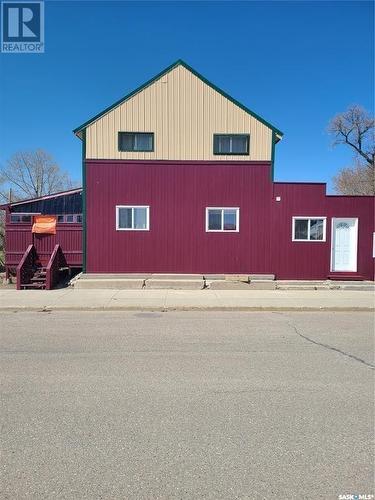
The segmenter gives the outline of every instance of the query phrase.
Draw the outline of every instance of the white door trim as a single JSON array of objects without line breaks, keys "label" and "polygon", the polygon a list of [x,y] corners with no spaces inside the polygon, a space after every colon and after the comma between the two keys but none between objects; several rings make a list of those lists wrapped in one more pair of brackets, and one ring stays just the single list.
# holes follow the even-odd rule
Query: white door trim
[{"label": "white door trim", "polygon": [[[358,217],[332,217],[331,226],[331,255],[330,272],[357,272],[358,264]],[[354,243],[355,261],[355,266],[353,269],[342,271],[338,271],[334,270],[334,253],[335,231],[335,221],[352,221],[355,220],[355,239]]]}]

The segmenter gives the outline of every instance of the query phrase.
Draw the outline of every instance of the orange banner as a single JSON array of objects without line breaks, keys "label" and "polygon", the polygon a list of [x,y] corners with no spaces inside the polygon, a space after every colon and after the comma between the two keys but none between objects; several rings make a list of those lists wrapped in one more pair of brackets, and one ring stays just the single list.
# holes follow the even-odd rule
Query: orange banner
[{"label": "orange banner", "polygon": [[35,216],[34,218],[34,222],[32,228],[32,233],[45,234],[56,234],[56,227],[57,217],[55,216]]}]

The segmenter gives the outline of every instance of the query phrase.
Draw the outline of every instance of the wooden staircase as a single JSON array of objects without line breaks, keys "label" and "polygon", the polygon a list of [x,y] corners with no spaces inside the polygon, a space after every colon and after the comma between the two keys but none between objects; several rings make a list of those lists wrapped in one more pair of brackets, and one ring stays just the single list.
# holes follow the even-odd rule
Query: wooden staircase
[{"label": "wooden staircase", "polygon": [[17,268],[17,289],[20,290],[30,289],[49,290],[55,287],[60,280],[62,271],[69,271],[64,254],[60,246],[57,243],[50,257],[47,266],[43,266],[33,245],[29,245],[22,259]]},{"label": "wooden staircase", "polygon": [[46,267],[36,267],[33,275],[30,279],[30,283],[26,283],[22,284],[21,282],[21,289],[45,289],[46,287],[47,274]]}]

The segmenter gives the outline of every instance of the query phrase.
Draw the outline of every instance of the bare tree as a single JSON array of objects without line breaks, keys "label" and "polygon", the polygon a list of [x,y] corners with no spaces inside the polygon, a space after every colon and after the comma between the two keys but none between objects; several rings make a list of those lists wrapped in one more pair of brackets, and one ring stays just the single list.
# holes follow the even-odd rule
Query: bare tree
[{"label": "bare tree", "polygon": [[367,195],[371,195],[375,194],[375,171],[374,167],[375,153],[375,122],[373,117],[364,109],[356,104],[348,108],[348,110],[334,117],[330,123],[328,129],[334,138],[333,145],[345,144],[351,148],[354,153],[355,164],[351,167],[344,168],[340,170],[333,180],[336,191],[342,194]]},{"label": "bare tree", "polygon": [[49,194],[73,187],[73,183],[68,174],[60,169],[60,168],[50,155],[41,149],[35,151],[21,152],[15,153],[0,170],[0,180],[5,188],[1,192],[1,197],[5,202],[8,201],[8,195],[9,187],[12,188],[13,195],[15,199],[21,199],[37,197]]}]

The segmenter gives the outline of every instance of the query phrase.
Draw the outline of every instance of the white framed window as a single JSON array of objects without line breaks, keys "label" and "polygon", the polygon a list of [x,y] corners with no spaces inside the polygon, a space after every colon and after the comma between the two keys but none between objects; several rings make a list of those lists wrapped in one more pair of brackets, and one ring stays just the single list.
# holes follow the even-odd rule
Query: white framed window
[{"label": "white framed window", "polygon": [[33,216],[36,215],[40,215],[40,213],[11,213],[10,218],[10,222],[13,223],[29,223],[33,222]]},{"label": "white framed window", "polygon": [[82,214],[61,214],[57,215],[57,222],[60,223],[82,223]]},{"label": "white framed window", "polygon": [[149,231],[149,206],[133,206],[125,205],[127,206],[120,205],[122,206],[116,206],[116,230],[120,231],[120,230]]},{"label": "white framed window", "polygon": [[206,207],[206,232],[239,232],[239,207]]},{"label": "white framed window", "polygon": [[295,216],[292,220],[292,241],[326,242],[326,217],[319,216],[313,217]]}]

